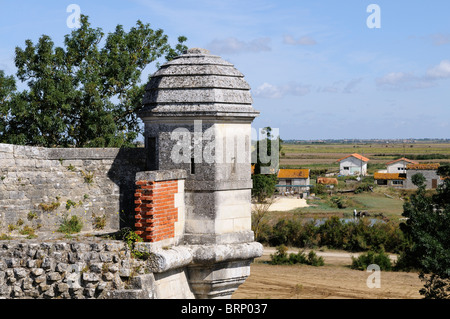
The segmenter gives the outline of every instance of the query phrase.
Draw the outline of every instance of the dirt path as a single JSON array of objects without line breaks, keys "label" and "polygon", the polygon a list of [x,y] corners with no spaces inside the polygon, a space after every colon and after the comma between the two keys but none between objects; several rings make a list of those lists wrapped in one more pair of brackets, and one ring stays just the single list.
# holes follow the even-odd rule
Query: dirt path
[{"label": "dirt path", "polygon": [[288,211],[292,210],[296,208],[307,207],[309,206],[306,201],[306,199],[303,199],[292,196],[286,197],[282,196],[284,197],[278,197],[274,198],[273,202],[270,206],[268,210],[269,211]]},{"label": "dirt path", "polygon": [[381,288],[368,288],[367,280],[371,273],[363,271],[353,270],[348,267],[351,263],[351,253],[335,251],[329,252],[316,252],[318,256],[323,256],[326,266],[318,267],[303,265],[278,266],[261,263],[269,258],[270,254],[275,252],[275,248],[266,248],[263,256],[255,261],[251,266],[251,274],[245,283],[241,285],[233,295],[235,299],[326,299],[390,299],[408,299],[423,298],[418,292],[423,286],[416,273],[381,271]]}]

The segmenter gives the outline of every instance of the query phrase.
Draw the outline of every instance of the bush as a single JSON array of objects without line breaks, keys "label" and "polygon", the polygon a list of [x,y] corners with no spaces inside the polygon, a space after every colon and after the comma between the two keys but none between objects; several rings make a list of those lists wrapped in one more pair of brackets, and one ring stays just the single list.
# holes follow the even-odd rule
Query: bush
[{"label": "bush", "polygon": [[380,270],[392,270],[392,264],[390,259],[388,255],[383,251],[376,252],[372,250],[360,255],[358,258],[352,257],[351,269],[366,270],[369,265],[374,264],[378,265],[380,268]]},{"label": "bush", "polygon": [[357,194],[364,192],[372,191],[373,189],[374,184],[373,182],[371,183],[364,182],[364,183],[359,184],[355,189],[354,193]]},{"label": "bush", "polygon": [[322,257],[318,257],[314,251],[310,251],[307,257],[303,252],[299,252],[296,254],[292,253],[288,256],[287,252],[287,248],[284,244],[277,247],[277,254],[271,254],[271,264],[275,265],[292,264],[305,264],[313,266],[324,266],[324,261]]},{"label": "bush", "polygon": [[310,193],[315,193],[313,194],[320,195],[325,194],[327,193],[326,186],[322,184],[316,184],[310,188]]},{"label": "bush", "polygon": [[330,200],[334,207],[335,206],[340,209],[346,208],[347,207],[346,203],[346,199],[344,197],[338,196],[332,196],[330,199]]},{"label": "bush", "polygon": [[346,222],[334,215],[318,227],[315,220],[303,222],[301,218],[293,219],[279,219],[277,223],[273,226],[268,225],[264,230],[264,235],[260,237],[262,243],[266,243],[272,246],[284,245],[302,248],[307,247],[311,248],[325,246],[335,249],[342,249],[352,251],[383,250],[395,253],[401,252],[408,244],[404,234],[396,222],[377,222],[372,225],[368,219],[361,219],[355,222]]}]

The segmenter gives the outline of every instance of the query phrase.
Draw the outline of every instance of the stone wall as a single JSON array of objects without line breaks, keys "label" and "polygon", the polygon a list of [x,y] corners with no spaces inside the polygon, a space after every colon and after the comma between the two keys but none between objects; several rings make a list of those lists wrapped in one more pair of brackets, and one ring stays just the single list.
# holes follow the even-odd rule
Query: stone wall
[{"label": "stone wall", "polygon": [[20,232],[26,226],[31,227],[37,231],[55,231],[64,219],[75,214],[83,219],[83,230],[89,231],[101,228],[105,230],[116,230],[124,226],[132,226],[134,222],[134,192],[136,172],[145,170],[145,150],[141,148],[131,149],[103,148],[46,148],[0,144],[0,233]]},{"label": "stone wall", "polygon": [[91,239],[89,242],[66,241],[48,242],[42,242],[30,240],[22,241],[0,241],[0,298],[61,298],[65,299],[96,298],[121,298],[134,297],[138,294],[146,293],[146,297],[152,296],[152,291],[139,291],[139,283],[132,279],[144,274],[143,261],[132,257],[130,249],[125,242],[117,241],[95,241]]}]

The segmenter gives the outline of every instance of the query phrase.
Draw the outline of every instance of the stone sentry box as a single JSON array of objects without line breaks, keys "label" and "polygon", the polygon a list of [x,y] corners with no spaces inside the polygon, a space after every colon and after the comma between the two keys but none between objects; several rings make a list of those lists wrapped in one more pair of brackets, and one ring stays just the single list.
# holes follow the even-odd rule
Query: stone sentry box
[{"label": "stone sentry box", "polygon": [[[165,64],[153,75],[147,86],[143,102],[144,106],[139,114],[145,125],[145,137],[148,167],[150,171],[138,173],[136,179],[136,222],[137,232],[146,241],[139,245],[140,249],[155,253],[160,257],[155,269],[168,270],[170,264],[187,266],[190,286],[197,298],[214,298],[229,297],[249,275],[251,261],[262,254],[262,246],[254,241],[254,235],[251,229],[251,123],[260,112],[253,109],[250,88],[243,75],[231,64],[203,49],[188,49],[184,54]],[[155,197],[157,185],[164,185],[171,198],[164,205],[165,211],[159,211]],[[184,253],[170,255],[160,247],[177,246],[177,250]],[[166,222],[159,224],[154,221],[165,217]]]},{"label": "stone sentry box", "polygon": [[260,113],[253,109],[250,88],[242,74],[231,64],[203,49],[190,49],[186,53],[163,65],[152,77],[146,88],[144,107],[139,115],[145,124],[145,131],[148,165],[153,170],[163,170],[184,169],[187,173],[185,184],[185,198],[186,214],[185,241],[190,244],[211,243],[232,243],[253,241],[253,234],[251,230],[251,122]]}]

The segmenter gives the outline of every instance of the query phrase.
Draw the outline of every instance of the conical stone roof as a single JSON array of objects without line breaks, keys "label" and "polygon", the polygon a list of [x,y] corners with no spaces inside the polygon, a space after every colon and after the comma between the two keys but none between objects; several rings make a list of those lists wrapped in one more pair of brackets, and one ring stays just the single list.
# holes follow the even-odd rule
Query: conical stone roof
[{"label": "conical stone roof", "polygon": [[197,48],[191,48],[181,55],[163,65],[152,77],[146,87],[146,91],[143,101],[144,106],[139,116],[143,118],[149,117],[180,116],[227,116],[255,118],[260,112],[253,110],[249,84],[244,79],[244,75],[230,63],[215,55],[211,55],[208,50]]}]

